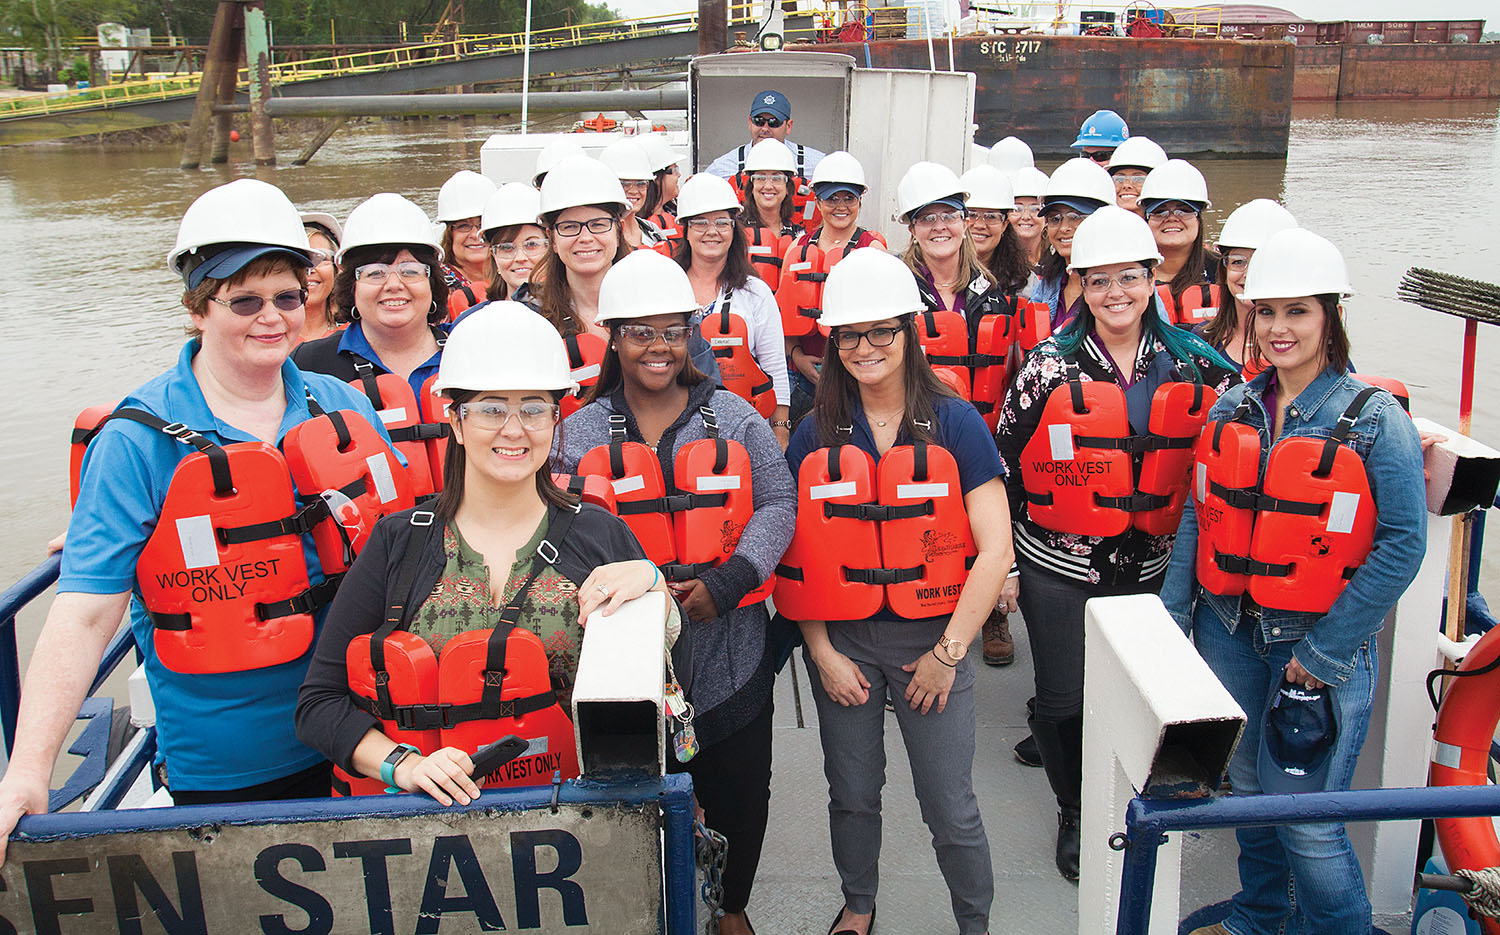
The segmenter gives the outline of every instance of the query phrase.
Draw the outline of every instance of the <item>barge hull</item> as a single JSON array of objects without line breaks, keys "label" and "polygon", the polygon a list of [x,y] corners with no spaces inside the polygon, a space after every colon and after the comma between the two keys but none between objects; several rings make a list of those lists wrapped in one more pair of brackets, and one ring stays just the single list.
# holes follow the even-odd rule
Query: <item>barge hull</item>
[{"label": "barge hull", "polygon": [[1500,99],[1500,43],[1461,44],[1409,43],[1378,45],[1317,45],[1296,47],[1293,98],[1298,101],[1464,100]]},{"label": "barge hull", "polygon": [[[1295,50],[1289,43],[1255,41],[1094,37],[985,35],[956,38],[952,43],[954,69],[976,73],[976,141],[987,144],[1012,133],[1026,140],[1038,153],[1067,154],[1081,122],[1095,110],[1107,108],[1122,114],[1134,134],[1145,134],[1173,153],[1213,153],[1283,157],[1287,152]],[[924,40],[900,39],[815,46],[816,50],[846,53],[866,67],[929,69],[929,46]],[[939,70],[949,65],[948,41],[942,39],[931,47]]]}]

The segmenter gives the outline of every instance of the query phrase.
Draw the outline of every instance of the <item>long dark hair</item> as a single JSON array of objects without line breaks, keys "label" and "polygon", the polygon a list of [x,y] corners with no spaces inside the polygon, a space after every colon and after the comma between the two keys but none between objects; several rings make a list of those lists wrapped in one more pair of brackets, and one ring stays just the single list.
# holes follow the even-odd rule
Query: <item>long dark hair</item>
[{"label": "long dark hair", "polygon": [[[1227,347],[1233,340],[1242,340],[1249,344],[1254,344],[1253,339],[1243,336],[1238,311],[1238,301],[1231,291],[1227,282],[1228,262],[1220,262],[1218,270],[1217,281],[1220,296],[1218,309],[1213,319],[1204,326],[1202,336],[1207,342],[1216,347]],[[1248,361],[1248,346],[1244,354]]]},{"label": "long dark hair", "polygon": [[[589,388],[582,401],[584,405],[611,395],[623,385],[623,373],[615,345],[622,339],[618,326],[630,323],[630,318],[609,322],[611,333],[600,368],[600,372],[595,384]],[[696,367],[684,347],[685,358],[682,369],[678,373],[675,381],[678,386],[692,387],[707,379],[706,375]],[[683,325],[691,325],[691,314],[683,313]]]},{"label": "long dark hair", "polygon": [[[448,436],[443,476],[444,486],[434,503],[432,510],[438,522],[447,523],[454,518],[463,500],[466,469],[466,452],[455,433]],[[536,490],[546,505],[572,509],[578,504],[578,498],[561,489],[552,481],[551,473],[560,467],[559,453],[562,449],[563,426],[561,421],[555,424],[553,446],[548,458],[535,474]],[[478,397],[482,391],[461,389],[450,389],[444,394],[451,402],[451,411],[457,414],[459,405]],[[555,404],[561,396],[555,390],[551,395]]]},{"label": "long dark hair", "polygon": [[[1197,380],[1203,379],[1194,357],[1204,359],[1231,372],[1238,372],[1239,368],[1203,339],[1187,330],[1170,324],[1162,317],[1158,302],[1159,298],[1153,290],[1149,295],[1147,307],[1142,314],[1141,321],[1144,331],[1165,346],[1170,355]],[[1084,339],[1094,329],[1094,315],[1086,299],[1081,305],[1080,312],[1068,326],[1053,336],[1057,352],[1064,357],[1077,353]],[[1080,277],[1087,276],[1088,269],[1079,269]],[[1149,278],[1153,264],[1145,263]]]},{"label": "long dark hair", "polygon": [[[922,351],[912,313],[897,317],[905,345],[903,349],[902,377],[905,393],[905,406],[901,429],[912,439],[932,442],[936,438],[930,427],[934,424],[937,399],[943,397],[959,398],[933,371]],[[825,447],[847,442],[849,437],[839,431],[839,427],[852,425],[853,413],[859,398],[859,384],[845,368],[836,348],[835,336],[839,328],[835,327],[829,337],[829,347],[816,387],[812,410],[817,425],[820,441]]]},{"label": "long dark hair", "polygon": [[[1328,358],[1328,365],[1333,366],[1342,371],[1348,371],[1351,346],[1340,309],[1340,295],[1330,293],[1315,296],[1323,311],[1325,320],[1322,337]],[[1252,339],[1249,360],[1263,367],[1266,363],[1257,342]]]},{"label": "long dark hair", "polygon": [[[752,276],[756,275],[749,259],[748,238],[744,227],[735,222],[732,226],[732,238],[725,264],[719,279],[719,285],[721,289],[733,290],[743,288]],[[673,258],[684,271],[690,270],[692,262],[692,251],[687,234],[687,220],[679,219],[683,232],[683,236],[674,248]]]},{"label": "long dark hair", "polygon": [[[561,212],[555,212],[541,218],[551,244],[542,264],[545,271],[543,281],[532,285],[533,293],[539,297],[539,311],[565,338],[579,331],[575,318],[571,291],[567,278],[567,271],[557,251],[553,229]],[[608,212],[616,221],[617,250],[611,265],[633,251],[617,224],[625,214],[625,210],[616,204],[590,205]]]},{"label": "long dark hair", "polygon": [[1192,202],[1180,202],[1198,209],[1198,230],[1186,260],[1169,283],[1169,291],[1175,301],[1180,301],[1180,297],[1191,287],[1202,283],[1207,266],[1204,242],[1204,229],[1201,206]]},{"label": "long dark hair", "polygon": [[429,246],[413,244],[382,244],[351,248],[345,253],[339,266],[328,302],[334,309],[335,322],[343,323],[353,321],[354,306],[355,270],[361,266],[373,263],[392,264],[403,249],[408,250],[416,260],[428,265],[428,277],[433,304],[427,315],[428,324],[436,324],[446,319],[448,312],[448,288],[435,250]]},{"label": "long dark hair", "polygon": [[[745,183],[744,209],[739,214],[739,220],[744,226],[754,228],[765,227],[760,218],[759,209],[755,204],[753,173],[746,171],[744,175]],[[780,205],[780,222],[783,229],[791,226],[794,209],[793,198],[795,191],[795,178],[792,172],[782,172],[786,177],[785,193]]]},{"label": "long dark hair", "polygon": [[1060,279],[1066,280],[1068,273],[1068,260],[1061,255],[1051,243],[1050,236],[1044,229],[1043,240],[1043,251],[1039,262],[1036,267],[1037,274],[1043,281],[1052,281]]},{"label": "long dark hair", "polygon": [[980,260],[1002,291],[1008,294],[1017,294],[1026,287],[1032,269],[1024,246],[1013,228],[1007,223],[999,243],[993,251],[987,264]]},{"label": "long dark hair", "polygon": [[645,198],[637,213],[637,217],[648,218],[655,213],[660,205],[663,188],[662,180],[667,169],[659,169],[654,172],[652,177],[647,183]]}]

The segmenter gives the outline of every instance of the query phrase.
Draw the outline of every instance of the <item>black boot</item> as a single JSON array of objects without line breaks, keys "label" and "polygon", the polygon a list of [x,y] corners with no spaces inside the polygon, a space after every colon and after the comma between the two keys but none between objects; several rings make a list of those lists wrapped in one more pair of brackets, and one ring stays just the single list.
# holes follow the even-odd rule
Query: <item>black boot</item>
[{"label": "black boot", "polygon": [[[1013,754],[1016,760],[1027,767],[1040,768],[1042,763],[1034,736],[1028,735],[1013,746]],[[1026,702],[1026,708],[1028,724],[1034,716],[1035,710],[1035,697],[1033,696]]]},{"label": "black boot", "polygon": [[1040,753],[1044,768],[1059,805],[1058,836],[1056,850],[1056,864],[1063,878],[1073,881],[1078,880],[1080,859],[1080,830],[1082,755],[1082,717],[1076,717],[1058,721],[1032,717],[1029,723]]}]

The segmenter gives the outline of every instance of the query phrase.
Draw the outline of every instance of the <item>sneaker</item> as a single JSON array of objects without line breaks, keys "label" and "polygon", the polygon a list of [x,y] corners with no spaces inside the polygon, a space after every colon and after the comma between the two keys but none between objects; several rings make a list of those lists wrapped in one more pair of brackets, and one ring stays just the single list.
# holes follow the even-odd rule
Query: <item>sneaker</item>
[{"label": "sneaker", "polygon": [[1014,660],[1014,644],[1010,631],[1006,614],[993,608],[982,629],[983,660],[985,664],[998,667],[1012,664]]},{"label": "sneaker", "polygon": [[1034,737],[1029,734],[1013,747],[1013,754],[1016,760],[1027,767],[1038,768],[1044,766]]}]

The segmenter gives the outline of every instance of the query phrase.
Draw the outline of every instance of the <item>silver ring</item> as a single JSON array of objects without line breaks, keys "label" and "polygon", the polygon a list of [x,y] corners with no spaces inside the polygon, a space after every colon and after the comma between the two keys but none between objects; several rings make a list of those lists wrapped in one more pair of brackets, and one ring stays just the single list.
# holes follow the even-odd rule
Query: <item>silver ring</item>
[{"label": "silver ring", "polygon": [[605,586],[601,584],[596,585],[597,589],[606,597],[608,597],[611,591]]}]

